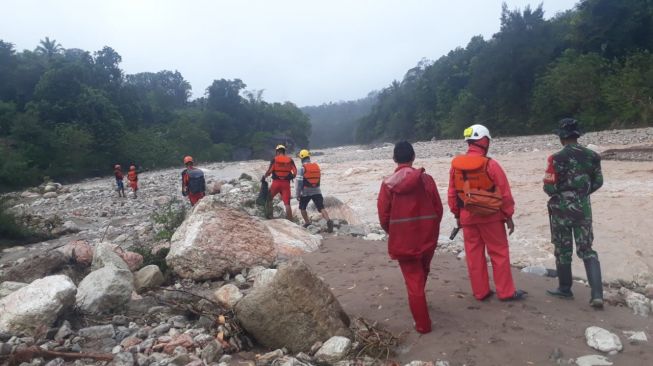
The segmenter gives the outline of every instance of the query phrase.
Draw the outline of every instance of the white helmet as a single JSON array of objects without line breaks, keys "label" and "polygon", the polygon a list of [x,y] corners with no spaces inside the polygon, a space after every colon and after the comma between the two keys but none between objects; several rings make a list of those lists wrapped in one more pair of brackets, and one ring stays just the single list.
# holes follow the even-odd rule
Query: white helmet
[{"label": "white helmet", "polygon": [[478,140],[484,137],[486,137],[491,140],[491,136],[489,130],[485,126],[478,124],[474,124],[464,130],[464,141],[474,140]]}]

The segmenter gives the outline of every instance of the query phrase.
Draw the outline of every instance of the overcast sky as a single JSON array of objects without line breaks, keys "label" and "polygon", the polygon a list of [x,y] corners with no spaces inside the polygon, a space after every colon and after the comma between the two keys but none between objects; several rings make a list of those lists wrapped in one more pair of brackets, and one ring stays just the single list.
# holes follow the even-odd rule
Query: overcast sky
[{"label": "overcast sky", "polygon": [[[45,36],[56,39],[65,48],[79,48],[95,52],[105,45],[113,47],[123,58],[121,66],[126,73],[178,69],[193,87],[194,98],[202,95],[212,80],[222,78],[240,78],[248,85],[247,89],[264,89],[264,99],[271,101],[291,101],[301,106],[365,97],[369,91],[381,89],[395,79],[401,79],[406,71],[417,64],[422,58],[436,59],[456,47],[465,46],[471,37],[479,34],[488,39],[498,28],[502,0],[325,0],[321,1],[299,0],[218,1],[112,0],[99,1],[85,0],[4,0],[1,7],[0,39],[14,44],[18,50],[34,49]],[[546,18],[573,7],[575,0],[542,0]],[[528,5],[537,6],[540,0],[506,0],[509,8],[522,8]]]}]

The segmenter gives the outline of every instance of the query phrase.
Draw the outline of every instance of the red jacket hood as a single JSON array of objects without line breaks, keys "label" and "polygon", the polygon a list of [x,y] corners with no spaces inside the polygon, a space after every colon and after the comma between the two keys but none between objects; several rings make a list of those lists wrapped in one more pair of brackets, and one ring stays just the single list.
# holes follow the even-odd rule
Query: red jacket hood
[{"label": "red jacket hood", "polygon": [[406,165],[399,165],[396,169],[394,174],[384,180],[384,184],[387,185],[391,192],[398,193],[404,193],[409,192],[415,189],[421,181],[423,175],[425,171],[424,168],[416,169]]},{"label": "red jacket hood", "polygon": [[469,144],[467,154],[472,155],[477,155],[486,156],[489,148],[489,143],[490,141],[485,137],[481,139],[476,141],[472,144]]}]

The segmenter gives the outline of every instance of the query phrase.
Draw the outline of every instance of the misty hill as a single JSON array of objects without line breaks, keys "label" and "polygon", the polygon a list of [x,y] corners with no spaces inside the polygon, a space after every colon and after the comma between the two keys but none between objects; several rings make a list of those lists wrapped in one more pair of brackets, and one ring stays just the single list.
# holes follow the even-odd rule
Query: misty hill
[{"label": "misty hill", "polygon": [[167,70],[126,75],[120,68],[121,56],[109,46],[93,53],[79,49],[65,49],[57,42],[46,37],[34,51],[17,52],[11,43],[0,40],[0,191],[40,183],[45,175],[63,181],[90,176],[111,174],[113,164],[134,164],[141,168],[159,168],[169,166],[181,166],[184,155],[191,155],[199,162],[246,159],[271,156],[274,145],[278,143],[307,146],[310,128],[308,117],[292,103],[268,103],[263,100],[260,92],[247,92],[245,83],[239,79],[214,81],[207,89],[204,97],[190,101],[191,86],[179,72]]},{"label": "misty hill", "polygon": [[460,137],[464,128],[474,123],[482,123],[489,127],[494,135],[519,135],[550,132],[560,118],[570,116],[580,119],[587,130],[653,125],[653,2],[644,0],[582,0],[571,10],[545,20],[542,7],[510,10],[504,5],[501,14],[501,29],[488,40],[480,36],[473,37],[466,46],[455,49],[435,61],[423,61],[407,72],[402,80],[393,82],[379,93],[377,102],[358,126],[356,136],[358,142],[401,139],[424,140],[434,137]]},{"label": "misty hill", "polygon": [[344,101],[327,103],[317,106],[312,106],[302,107],[301,110],[309,116],[312,127],[310,139],[310,146],[313,148],[320,148],[353,144],[355,136],[356,127],[359,119],[370,113],[373,104],[377,101],[377,92],[370,92],[367,97],[352,101]]}]

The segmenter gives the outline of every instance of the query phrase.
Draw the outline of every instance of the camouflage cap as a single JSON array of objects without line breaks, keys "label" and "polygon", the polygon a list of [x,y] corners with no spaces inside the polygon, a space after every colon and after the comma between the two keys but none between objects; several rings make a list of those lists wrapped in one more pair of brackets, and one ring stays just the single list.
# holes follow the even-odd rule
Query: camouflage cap
[{"label": "camouflage cap", "polygon": [[579,137],[583,135],[582,131],[578,124],[578,120],[571,118],[565,118],[559,121],[559,127],[553,132],[561,138],[569,138],[573,136]]}]

